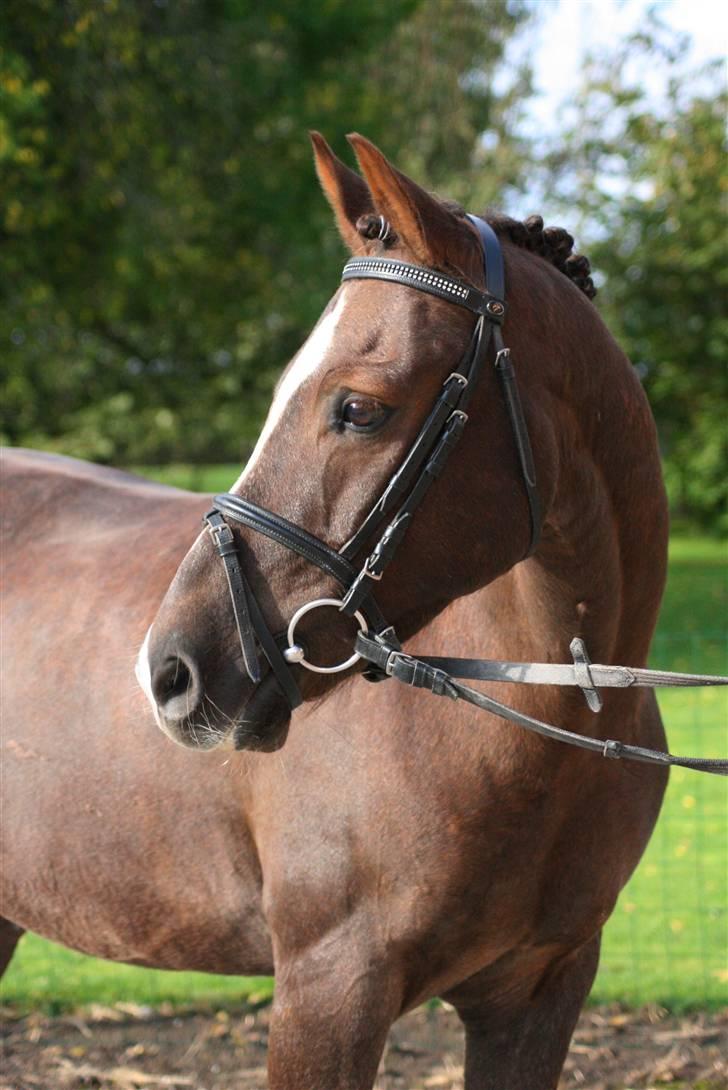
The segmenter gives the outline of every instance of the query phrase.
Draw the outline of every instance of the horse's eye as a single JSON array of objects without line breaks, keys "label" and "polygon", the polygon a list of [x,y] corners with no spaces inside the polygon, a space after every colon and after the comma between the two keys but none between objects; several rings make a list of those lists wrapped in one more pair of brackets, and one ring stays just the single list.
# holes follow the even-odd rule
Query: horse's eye
[{"label": "horse's eye", "polygon": [[372,431],[384,423],[389,414],[389,409],[377,399],[363,395],[350,395],[343,403],[341,409],[341,419],[345,426],[355,431]]}]

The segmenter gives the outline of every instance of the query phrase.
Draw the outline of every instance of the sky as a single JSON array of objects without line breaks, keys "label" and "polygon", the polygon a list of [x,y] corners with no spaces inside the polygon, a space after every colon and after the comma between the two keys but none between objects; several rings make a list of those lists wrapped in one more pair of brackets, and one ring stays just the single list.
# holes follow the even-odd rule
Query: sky
[{"label": "sky", "polygon": [[[724,0],[580,0],[526,0],[538,17],[508,44],[504,66],[496,79],[503,84],[497,90],[505,90],[511,80],[513,69],[525,60],[532,66],[536,94],[527,100],[519,129],[527,138],[558,137],[566,119],[560,109],[579,87],[582,64],[589,53],[611,51],[619,42],[645,25],[650,8],[656,8],[662,22],[675,31],[690,34],[690,45],[679,66],[682,71],[693,71],[714,60],[721,59],[728,79],[728,3]],[[526,193],[513,192],[508,195],[508,213],[522,219],[537,208],[549,215],[549,194],[538,189],[537,175]],[[665,89],[666,67],[659,65],[653,70],[637,73],[642,80],[646,95],[658,111]],[[616,193],[628,183],[626,179],[610,178],[602,181]]]},{"label": "sky", "polygon": [[528,39],[528,53],[534,66],[536,87],[540,93],[531,107],[529,127],[550,129],[559,104],[576,84],[581,63],[588,52],[614,43],[640,27],[650,7],[656,7],[663,21],[677,30],[689,33],[692,40],[688,60],[696,66],[715,58],[726,58],[728,51],[728,4],[719,0],[633,0],[531,0],[531,6],[537,11],[539,18]]}]

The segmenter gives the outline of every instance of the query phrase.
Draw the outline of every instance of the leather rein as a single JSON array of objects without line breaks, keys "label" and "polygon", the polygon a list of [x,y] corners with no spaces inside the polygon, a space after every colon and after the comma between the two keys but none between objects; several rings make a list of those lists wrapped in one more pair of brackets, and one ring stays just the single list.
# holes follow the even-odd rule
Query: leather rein
[{"label": "leather rein", "polygon": [[[503,255],[495,232],[483,219],[468,215],[482,242],[486,290],[481,290],[432,269],[380,257],[352,258],[343,269],[342,280],[373,279],[401,284],[470,310],[477,317],[470,342],[456,370],[447,377],[429,414],[404,459],[359,528],[338,552],[285,518],[231,493],[218,494],[204,520],[223,563],[246,671],[254,685],[262,679],[258,651],[262,652],[291,710],[303,703],[292,669],[296,665],[318,673],[340,673],[362,659],[368,663],[363,675],[372,682],[391,677],[441,696],[463,700],[537,734],[584,748],[609,758],[622,758],[662,765],[676,765],[728,776],[728,760],[681,757],[617,741],[594,738],[557,727],[515,710],[455,679],[579,686],[592,712],[601,710],[600,688],[726,685],[728,677],[697,675],[591,663],[582,639],[575,638],[570,645],[573,664],[527,663],[433,657],[416,658],[405,653],[372,594],[404,537],[414,515],[460,439],[468,419],[467,410],[493,344],[493,360],[511,427],[530,514],[530,540],[527,557],[537,548],[541,526],[541,510],[530,441],[509,350],[504,345],[501,327],[506,312]],[[226,520],[233,520],[293,550],[333,578],[342,587],[342,598],[316,599],[298,608],[284,635],[272,635],[242,569],[232,531]],[[351,657],[329,668],[308,662],[294,631],[304,614],[326,605],[356,619],[359,629]],[[366,547],[369,551],[361,568],[353,563]]]}]

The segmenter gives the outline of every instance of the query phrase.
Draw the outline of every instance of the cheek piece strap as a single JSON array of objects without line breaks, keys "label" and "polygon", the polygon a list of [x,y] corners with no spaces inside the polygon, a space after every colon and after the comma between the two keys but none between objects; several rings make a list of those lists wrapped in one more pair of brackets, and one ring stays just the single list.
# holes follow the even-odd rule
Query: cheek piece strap
[{"label": "cheek piece strap", "polygon": [[[612,740],[592,738],[536,720],[458,682],[455,678],[580,687],[592,712],[602,709],[601,687],[728,684],[728,678],[674,673],[591,663],[582,640],[571,641],[572,664],[519,663],[447,658],[415,658],[404,653],[392,627],[388,625],[372,595],[433,482],[442,472],[468,421],[468,409],[493,344],[493,362],[513,436],[515,451],[529,511],[530,535],[527,557],[538,547],[542,516],[531,444],[512,362],[500,329],[506,313],[503,258],[497,235],[483,219],[467,215],[480,238],[483,254],[485,291],[434,270],[386,258],[352,258],[343,269],[342,280],[371,279],[395,283],[444,299],[476,315],[469,346],[455,370],[448,375],[430,412],[402,462],[360,526],[338,552],[291,521],[232,493],[218,494],[205,520],[215,547],[223,563],[246,673],[255,685],[263,678],[258,653],[260,649],[291,711],[303,701],[292,671],[295,666],[329,674],[349,669],[360,657],[368,663],[363,676],[375,682],[392,676],[411,686],[425,688],[437,695],[464,700],[528,730],[612,758],[625,758],[662,765],[674,764],[728,776],[728,761],[678,757]],[[299,608],[284,633],[273,636],[241,567],[230,520],[252,530],[297,553],[324,572],[342,597],[318,599]],[[294,639],[296,623],[305,613],[322,606],[333,607],[359,624],[354,654],[337,666],[319,667],[307,662],[303,646]],[[363,563],[354,561],[366,552]]]}]

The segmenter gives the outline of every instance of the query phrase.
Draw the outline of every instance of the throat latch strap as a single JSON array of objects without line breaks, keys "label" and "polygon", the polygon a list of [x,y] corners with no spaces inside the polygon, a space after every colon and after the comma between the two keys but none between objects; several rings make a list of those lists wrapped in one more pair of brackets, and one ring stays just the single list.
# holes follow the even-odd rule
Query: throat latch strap
[{"label": "throat latch strap", "polygon": [[523,482],[529,506],[531,532],[527,556],[533,555],[540,538],[542,519],[541,505],[537,485],[535,468],[529,434],[525,419],[509,349],[504,347],[499,329],[496,329],[496,350],[495,369],[499,379],[515,442]]}]

